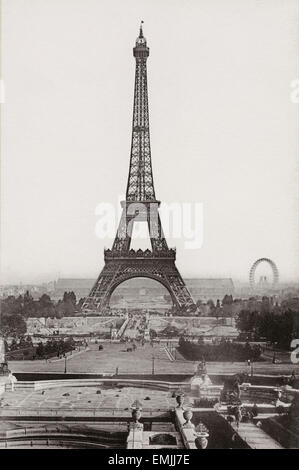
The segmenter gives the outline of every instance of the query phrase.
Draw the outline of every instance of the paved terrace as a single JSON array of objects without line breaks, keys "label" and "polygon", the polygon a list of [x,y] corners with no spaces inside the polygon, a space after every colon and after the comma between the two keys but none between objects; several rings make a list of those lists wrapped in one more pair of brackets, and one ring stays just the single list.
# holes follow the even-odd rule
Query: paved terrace
[{"label": "paved terrace", "polygon": [[[128,352],[126,350],[128,346],[122,343],[104,343],[102,352],[98,350],[98,345],[93,344],[86,350],[79,354],[69,355],[67,361],[67,373],[85,373],[98,374],[107,373],[114,374],[118,367],[118,374],[151,374],[153,365],[153,355],[154,357],[154,369],[156,374],[189,374],[193,376],[197,362],[190,361],[186,361],[180,358],[172,362],[163,345],[155,344],[153,347],[146,343],[144,346],[138,345],[136,351]],[[64,372],[64,360],[58,360],[54,357],[52,360],[20,361],[9,361],[9,367],[14,372]],[[254,375],[290,375],[295,368],[298,375],[299,372],[299,365],[290,364],[274,364],[270,361],[266,362],[254,363]],[[243,371],[248,372],[247,365],[243,362],[207,362],[208,374],[232,374]]]},{"label": "paved terrace", "polygon": [[[54,422],[57,426],[62,419],[64,424],[79,423],[97,426],[98,431],[126,432],[126,423],[131,417],[131,404],[137,399],[142,403],[143,407],[142,415],[150,427],[144,429],[152,432],[154,423],[161,429],[161,425],[165,421],[165,431],[169,428],[170,422],[169,409],[176,407],[176,401],[171,392],[166,390],[156,390],[139,386],[133,386],[105,384],[100,380],[90,381],[89,386],[83,385],[84,379],[82,384],[65,386],[62,384],[56,388],[47,388],[39,390],[16,388],[14,392],[7,390],[1,398],[0,419],[0,434],[8,436],[6,433],[18,428],[26,428],[25,434],[30,434],[27,424],[31,427],[35,423],[46,427],[44,434],[52,433]],[[210,409],[194,408],[194,423],[197,424],[198,418],[205,422],[205,417],[208,416],[207,424],[211,432],[209,447],[216,448],[235,448],[236,443],[232,439],[233,432],[229,432],[230,427],[225,419]],[[278,443],[268,436],[265,432],[255,425],[250,423],[241,423],[239,429],[234,429],[251,448],[282,448]],[[64,428],[57,433],[63,432],[67,437],[70,432]],[[86,430],[82,429],[78,433],[84,434]],[[190,400],[186,396],[185,405]],[[34,432],[41,433],[38,427]],[[170,431],[174,432],[173,424]],[[98,445],[107,445],[102,442]]]},{"label": "paved terrace", "polygon": [[54,417],[63,414],[67,416],[115,416],[113,415],[131,417],[131,404],[137,399],[141,401],[144,410],[143,415],[152,415],[154,411],[163,414],[170,408],[176,405],[175,399],[171,397],[171,393],[166,391],[156,390],[134,387],[119,387],[111,388],[111,386],[99,385],[101,386],[77,387],[62,387],[37,391],[18,390],[5,392],[1,401],[0,417],[19,416],[50,416]]}]

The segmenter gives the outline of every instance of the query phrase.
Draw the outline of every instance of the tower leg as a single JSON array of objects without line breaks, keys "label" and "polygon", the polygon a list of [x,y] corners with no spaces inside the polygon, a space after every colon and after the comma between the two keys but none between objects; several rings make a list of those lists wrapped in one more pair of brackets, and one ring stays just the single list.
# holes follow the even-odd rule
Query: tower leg
[{"label": "tower leg", "polygon": [[161,283],[168,291],[171,296],[175,308],[189,313],[194,312],[195,305],[190,293],[178,271],[173,260],[162,260],[148,255],[148,257],[138,258],[138,254],[143,253],[140,249],[137,253],[133,251],[130,260],[129,256],[125,259],[116,259],[107,262],[88,296],[83,304],[82,309],[84,313],[93,312],[103,313],[105,309],[109,306],[110,297],[118,285],[130,279],[138,277],[146,277]]}]

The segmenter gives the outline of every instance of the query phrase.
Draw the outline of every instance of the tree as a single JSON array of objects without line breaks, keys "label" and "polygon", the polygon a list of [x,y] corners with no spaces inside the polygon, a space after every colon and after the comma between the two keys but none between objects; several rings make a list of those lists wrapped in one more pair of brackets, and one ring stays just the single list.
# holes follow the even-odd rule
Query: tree
[{"label": "tree", "polygon": [[213,312],[215,309],[215,304],[213,300],[211,299],[210,298],[207,302],[207,304],[209,307],[211,312]]},{"label": "tree", "polygon": [[28,317],[34,317],[36,314],[36,303],[28,290],[26,292],[23,298],[23,308],[22,312],[23,316]]},{"label": "tree", "polygon": [[45,353],[45,349],[43,344],[44,343],[40,342],[37,347],[36,352],[37,356],[42,357],[40,358],[44,357]]},{"label": "tree", "polygon": [[70,292],[64,292],[63,298],[63,302],[71,302],[75,308],[77,302],[76,301],[76,296],[74,292],[72,291]]},{"label": "tree", "polygon": [[[295,323],[294,316],[298,315],[290,310],[284,312],[280,310],[279,313],[270,312],[265,308],[264,312],[253,312],[246,310],[241,311],[236,320],[236,326],[240,331],[254,333],[255,336],[260,338],[263,337],[273,344],[277,344],[277,346],[283,349],[289,350],[291,341],[295,332]],[[265,306],[267,303],[267,298],[265,298]]]},{"label": "tree", "polygon": [[18,347],[18,346],[17,342],[15,338],[13,338],[13,339],[10,346],[10,350],[13,351],[17,349]]},{"label": "tree", "polygon": [[63,316],[72,316],[75,314],[76,310],[74,305],[71,300],[67,299],[68,300],[60,300],[58,303],[55,308],[56,314],[56,316],[61,318]]},{"label": "tree", "polygon": [[15,296],[9,296],[5,299],[1,300],[1,312],[4,317],[5,314],[9,315],[14,314],[22,314],[23,310],[23,300],[21,296],[20,295],[17,299]]},{"label": "tree", "polygon": [[47,294],[43,294],[40,298],[37,303],[37,309],[40,317],[54,317],[55,315],[55,309],[53,303],[51,299]]},{"label": "tree", "polygon": [[203,342],[197,344],[195,343],[184,340],[184,338],[180,338],[179,343],[179,350],[186,359],[191,360],[200,360],[204,357],[208,361],[244,361],[250,359],[255,361],[259,359],[261,352],[260,348],[256,347],[251,347],[250,344],[246,344],[245,346],[228,341],[222,340],[219,344],[215,345],[204,344]]},{"label": "tree", "polygon": [[1,333],[5,336],[21,336],[25,334],[27,329],[26,323],[22,315],[18,314],[11,314],[9,315],[2,315],[1,329]]},{"label": "tree", "polygon": [[19,345],[18,343],[19,349],[22,349],[28,347],[28,344],[24,337],[25,336],[21,336],[19,340]]},{"label": "tree", "polygon": [[263,296],[262,299],[261,312],[264,313],[269,313],[270,311],[270,300],[267,296]]},{"label": "tree", "polygon": [[253,332],[255,326],[257,322],[258,312],[252,312],[248,310],[242,310],[236,318],[236,326],[239,331],[246,332]]},{"label": "tree", "polygon": [[226,294],[223,299],[222,301],[222,305],[231,305],[233,302],[233,297],[232,295],[228,295]]}]

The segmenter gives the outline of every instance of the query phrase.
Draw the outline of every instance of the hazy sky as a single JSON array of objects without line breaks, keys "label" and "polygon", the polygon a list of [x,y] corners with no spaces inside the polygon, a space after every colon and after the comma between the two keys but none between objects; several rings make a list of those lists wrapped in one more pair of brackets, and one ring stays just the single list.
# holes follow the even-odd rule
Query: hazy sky
[{"label": "hazy sky", "polygon": [[102,202],[117,204],[120,195],[125,194],[129,162],[135,63],[132,53],[141,18],[150,51],[148,74],[152,157],[156,197],[168,203],[199,202],[203,204],[204,219],[203,228],[204,241],[200,250],[185,249],[183,239],[169,239],[169,245],[177,247],[177,264],[183,276],[247,278],[250,265],[259,257],[270,257],[277,263],[282,280],[299,279],[298,198],[299,105],[290,101],[291,82],[299,77],[299,2],[295,0],[179,0],[2,0],[2,71],[5,87],[5,103],[2,108],[2,282],[50,280],[59,276],[95,277],[103,266],[103,247],[111,247],[112,239],[100,240],[95,235],[96,206]]}]

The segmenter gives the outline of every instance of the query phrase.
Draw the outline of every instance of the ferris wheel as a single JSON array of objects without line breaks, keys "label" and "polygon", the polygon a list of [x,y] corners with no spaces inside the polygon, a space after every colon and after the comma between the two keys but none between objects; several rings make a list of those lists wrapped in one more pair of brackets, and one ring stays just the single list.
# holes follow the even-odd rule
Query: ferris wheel
[{"label": "ferris wheel", "polygon": [[268,258],[261,258],[257,260],[256,260],[252,266],[249,273],[249,277],[250,287],[253,289],[255,285],[255,273],[257,268],[259,264],[264,263],[266,263],[271,267],[273,276],[272,287],[276,287],[279,281],[279,272],[275,262]]}]

